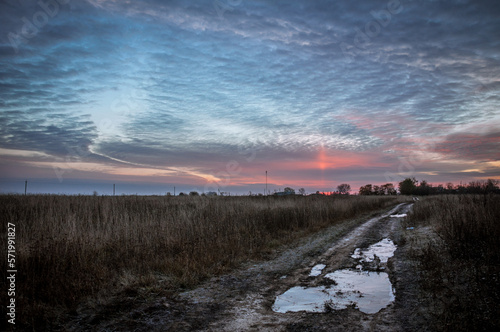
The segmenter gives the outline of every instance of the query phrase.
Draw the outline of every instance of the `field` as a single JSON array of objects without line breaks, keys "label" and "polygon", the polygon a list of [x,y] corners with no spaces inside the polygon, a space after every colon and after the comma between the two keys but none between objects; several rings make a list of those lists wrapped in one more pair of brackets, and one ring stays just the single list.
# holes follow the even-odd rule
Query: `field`
[{"label": "field", "polygon": [[[309,270],[293,266],[290,257],[278,258],[277,254],[288,248],[296,261],[319,261],[314,256],[326,250],[332,241],[352,241],[351,246],[329,255],[329,268],[349,267],[346,257],[357,247],[364,247],[390,235],[398,246],[394,260],[388,267],[397,294],[395,304],[381,313],[368,318],[353,308],[318,316],[289,315],[278,325],[289,330],[321,328],[335,322],[345,331],[365,328],[358,322],[368,321],[380,327],[389,322],[391,330],[428,331],[485,331],[499,328],[500,226],[500,195],[447,195],[426,197],[414,202],[410,196],[295,196],[291,197],[113,196],[0,195],[1,234],[0,246],[7,248],[7,223],[16,224],[16,328],[39,330],[64,330],[86,312],[93,318],[76,330],[109,326],[123,330],[132,330],[130,319],[125,323],[118,321],[100,322],[119,312],[141,312],[131,321],[138,324],[152,315],[165,315],[163,307],[168,306],[170,315],[162,322],[174,330],[188,330],[207,326],[214,319],[231,321],[229,310],[235,306],[231,298],[263,296],[268,303],[294,280],[304,283]],[[220,285],[206,284],[202,288],[212,299],[204,307],[196,301],[179,300],[179,293],[194,290],[214,276],[221,276]],[[396,219],[382,213],[400,202],[410,212],[408,218]],[[236,271],[247,262],[267,262],[265,277],[250,270]],[[347,234],[375,214],[381,221],[353,237]],[[267,303],[264,318],[273,321],[275,316]],[[195,310],[194,317],[185,316],[186,307]],[[7,303],[7,292],[1,292],[1,303]],[[289,281],[281,281],[281,274],[290,274]],[[7,261],[2,259],[2,271],[8,270]],[[326,242],[320,245],[316,239],[322,235]],[[164,304],[154,304],[161,298]]]},{"label": "field", "polygon": [[[2,217],[0,246],[7,247],[6,227],[8,222],[16,224],[16,259],[19,272],[17,278],[17,306],[18,326],[48,328],[56,326],[83,301],[100,301],[132,288],[142,287],[168,295],[184,288],[192,287],[208,277],[226,272],[248,259],[262,259],[275,248],[299,238],[358,215],[390,206],[405,199],[396,197],[327,197],[321,196],[299,197],[153,197],[135,196],[105,197],[100,196],[0,195],[0,213]],[[7,270],[7,262],[2,260],[2,270]],[[2,304],[6,301],[6,293],[2,292]]]},{"label": "field", "polygon": [[491,331],[500,329],[500,241],[500,195],[445,195],[424,198],[416,204],[410,217],[406,222],[406,226],[416,228],[407,232],[411,259],[418,274],[418,290],[416,294],[420,301],[419,305],[426,308],[424,315],[429,325],[429,330],[450,331]]}]

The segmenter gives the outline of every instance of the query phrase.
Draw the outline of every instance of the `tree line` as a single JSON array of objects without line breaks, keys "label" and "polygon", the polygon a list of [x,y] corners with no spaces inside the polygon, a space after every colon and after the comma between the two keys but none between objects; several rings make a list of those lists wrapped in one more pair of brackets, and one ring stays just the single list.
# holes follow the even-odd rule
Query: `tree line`
[{"label": "tree line", "polygon": [[[406,195],[423,195],[456,194],[477,194],[496,193],[500,194],[499,180],[492,179],[473,181],[466,184],[462,184],[454,185],[453,183],[441,184],[435,186],[429,183],[425,180],[419,181],[413,178],[407,178],[398,183],[397,190],[393,183],[388,183],[380,185],[376,185],[368,184],[360,187],[358,195],[395,195],[399,194]],[[335,194],[340,195],[349,195],[351,191],[351,186],[346,183],[342,183],[333,191],[328,193],[317,191],[316,194],[329,195]],[[298,194],[292,187],[286,187],[281,191],[275,191],[272,195],[276,196],[293,195],[299,194],[303,196],[306,195],[306,190],[303,188],[298,189]],[[217,192],[201,193],[202,196],[217,196]],[[199,196],[200,194],[195,191],[191,191],[188,196]],[[185,193],[181,192],[178,196],[185,196]],[[248,196],[253,196],[252,192],[249,192]],[[225,196],[222,192],[218,195]],[[172,194],[167,193],[168,197]],[[257,194],[259,197],[263,194]]]},{"label": "tree line", "polygon": [[[399,193],[403,195],[428,195],[451,194],[475,194],[500,193],[500,189],[499,187],[500,181],[493,179],[473,181],[466,184],[453,185],[453,183],[441,184],[434,186],[425,180],[419,182],[414,177],[410,178],[407,178],[400,182],[398,184]],[[359,191],[359,195],[397,195],[397,191],[392,183],[388,183],[380,186],[370,184],[360,187]]]}]

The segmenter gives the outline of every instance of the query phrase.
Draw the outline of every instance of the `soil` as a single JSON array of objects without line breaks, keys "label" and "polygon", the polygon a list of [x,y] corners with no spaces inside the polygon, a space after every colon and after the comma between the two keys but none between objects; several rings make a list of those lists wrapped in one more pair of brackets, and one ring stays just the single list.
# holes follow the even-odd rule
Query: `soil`
[{"label": "soil", "polygon": [[[409,256],[408,249],[412,230],[407,230],[402,224],[402,218],[389,217],[391,215],[408,213],[412,204],[401,204],[374,216],[351,220],[340,225],[336,225],[279,250],[272,254],[269,260],[249,262],[229,274],[212,278],[195,289],[185,291],[169,297],[152,296],[142,299],[133,292],[120,298],[114,304],[79,312],[78,317],[64,327],[65,330],[148,331],[417,331],[426,331],[428,317],[421,313],[426,310],[418,298],[418,280],[414,271],[415,267]],[[360,263],[351,257],[356,248],[365,248],[385,238],[391,239],[398,248],[384,268],[395,290],[395,301],[375,314],[364,314],[353,305],[341,310],[328,310],[324,313],[298,312],[277,313],[271,310],[276,297],[294,286],[313,286],[324,285],[328,279],[308,276],[312,267],[319,263],[326,265],[321,275],[345,268],[353,268]]]}]

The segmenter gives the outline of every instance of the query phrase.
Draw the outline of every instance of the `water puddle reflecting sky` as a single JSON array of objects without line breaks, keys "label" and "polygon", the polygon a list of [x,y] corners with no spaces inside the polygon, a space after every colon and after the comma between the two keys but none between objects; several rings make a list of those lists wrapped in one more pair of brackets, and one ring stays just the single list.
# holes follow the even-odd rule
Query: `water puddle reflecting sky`
[{"label": "water puddle reflecting sky", "polygon": [[[315,312],[325,312],[329,310],[340,310],[354,304],[362,312],[369,314],[375,314],[395,300],[395,295],[388,274],[384,272],[343,269],[325,275],[324,277],[334,281],[330,286],[306,287],[299,286],[293,287],[281,295],[277,297],[273,306],[273,311],[282,313],[302,311]],[[375,256],[379,258],[381,265],[385,265],[389,258],[393,256],[396,247],[390,239],[385,239],[364,250],[356,249],[352,257],[360,261],[369,262],[374,260]],[[314,277],[320,276],[326,265],[318,264],[311,269],[310,276]]]},{"label": "water puddle reflecting sky", "polygon": [[381,263],[387,263],[389,258],[393,256],[395,251],[397,248],[395,244],[394,244],[392,240],[386,238],[372,245],[367,249],[363,251],[359,248],[356,249],[351,257],[355,259],[360,259],[361,262],[372,262],[375,258],[375,254],[379,258]]},{"label": "water puddle reflecting sky", "polygon": [[390,303],[394,301],[394,295],[390,281],[387,273],[381,272],[355,271],[346,269],[336,271],[325,276],[325,277],[335,281],[338,285],[311,287],[293,287],[283,294],[278,296],[273,306],[273,311],[282,313],[302,311],[317,312],[325,312],[327,308],[336,310],[343,309],[352,304],[356,304],[357,308],[364,313],[371,314],[375,313],[386,307]]},{"label": "water puddle reflecting sky", "polygon": [[325,264],[318,264],[312,268],[310,273],[309,276],[318,276],[320,275],[322,271],[326,266]]}]

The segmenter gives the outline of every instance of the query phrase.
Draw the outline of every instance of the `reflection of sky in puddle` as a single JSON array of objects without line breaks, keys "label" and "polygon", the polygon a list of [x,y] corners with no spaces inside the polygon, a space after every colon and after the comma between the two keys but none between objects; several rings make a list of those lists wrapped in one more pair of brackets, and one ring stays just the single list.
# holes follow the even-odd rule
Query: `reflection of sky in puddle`
[{"label": "reflection of sky in puddle", "polygon": [[[394,292],[388,274],[383,272],[358,271],[346,269],[327,274],[323,277],[336,281],[333,286],[306,287],[297,286],[290,289],[283,294],[277,297],[273,306],[273,311],[282,313],[302,311],[315,312],[326,312],[325,303],[330,309],[339,310],[353,304],[362,312],[369,314],[376,313],[394,301]],[[376,255],[384,265],[394,254],[396,247],[392,241],[386,238],[372,245],[365,250],[357,248],[351,257],[366,262],[372,262]],[[319,276],[326,266],[321,263],[312,268],[309,276]],[[359,269],[363,267],[358,264]]]},{"label": "reflection of sky in puddle", "polygon": [[355,303],[359,310],[365,313],[370,314],[376,313],[389,304],[394,300],[394,294],[387,273],[381,272],[361,272],[349,270],[339,270],[324,276],[333,280],[338,284],[330,287],[323,286],[307,288],[298,286],[290,289],[283,294],[277,297],[273,307],[273,311],[282,313],[289,312],[305,311],[314,312],[325,312],[325,303],[328,303],[331,308],[336,310],[343,309],[352,304]]},{"label": "reflection of sky in puddle", "polygon": [[326,266],[325,264],[317,264],[312,268],[310,273],[309,276],[318,276],[320,275],[322,271]]},{"label": "reflection of sky in puddle", "polygon": [[361,251],[359,247],[356,249],[351,257],[355,259],[361,259],[361,261],[370,262],[374,260],[374,254],[379,258],[381,263],[387,263],[388,259],[393,256],[395,251],[397,248],[395,244],[391,240],[386,238],[372,245],[368,249]]}]

